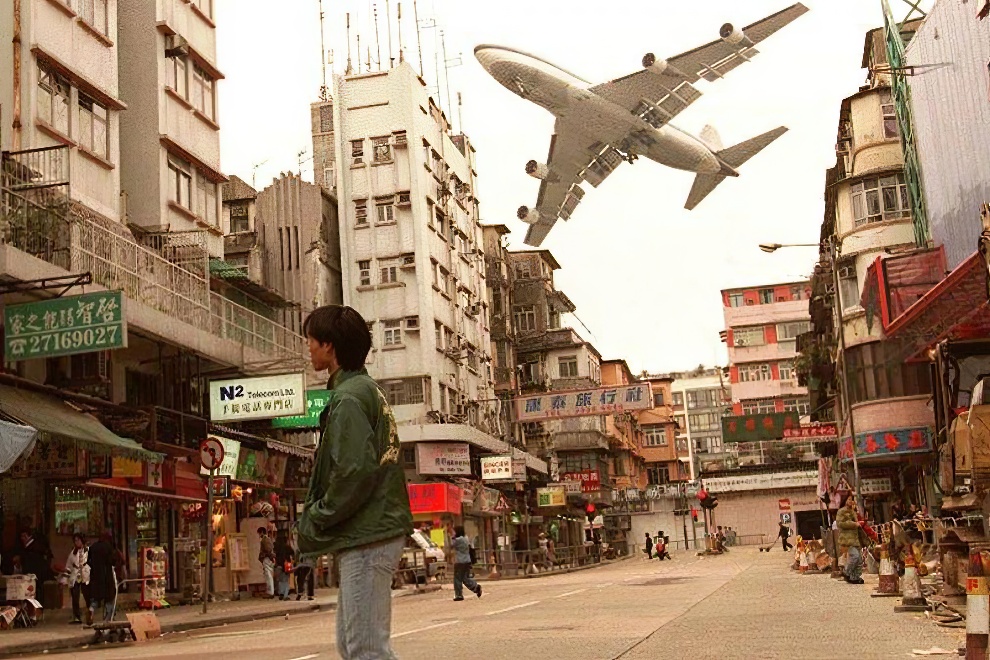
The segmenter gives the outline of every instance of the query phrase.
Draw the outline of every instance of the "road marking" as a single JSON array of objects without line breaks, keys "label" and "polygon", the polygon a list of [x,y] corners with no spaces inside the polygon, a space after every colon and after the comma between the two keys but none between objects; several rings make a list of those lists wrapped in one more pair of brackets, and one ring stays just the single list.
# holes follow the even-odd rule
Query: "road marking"
[{"label": "road marking", "polygon": [[614,583],[603,583],[605,584],[597,585],[599,589],[611,586],[613,586]]},{"label": "road marking", "polygon": [[490,616],[515,610],[538,604],[540,601],[534,601],[514,606],[503,609],[490,612],[487,613],[486,616]]},{"label": "road marking", "polygon": [[554,597],[556,598],[561,598],[569,596],[574,595],[587,591],[586,587],[585,589],[581,589],[564,593],[557,596]]},{"label": "road marking", "polygon": [[[394,639],[409,635],[427,631],[460,623],[460,620],[454,620],[424,627],[404,632],[391,635],[391,638]],[[310,657],[317,657],[315,656],[307,656]],[[303,660],[302,658],[297,660]]]},{"label": "road marking", "polygon": [[309,654],[311,655],[301,656],[297,658],[290,659],[293,660],[313,660],[311,659],[316,658],[320,655],[318,654]]}]

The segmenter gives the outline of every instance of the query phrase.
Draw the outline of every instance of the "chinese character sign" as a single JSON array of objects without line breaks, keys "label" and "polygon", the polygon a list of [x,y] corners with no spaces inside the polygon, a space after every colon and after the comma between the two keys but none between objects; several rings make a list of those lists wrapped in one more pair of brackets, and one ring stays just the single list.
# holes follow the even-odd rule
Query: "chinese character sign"
[{"label": "chinese character sign", "polygon": [[511,480],[513,477],[513,461],[511,456],[499,456],[481,457],[482,481],[500,480]]},{"label": "chinese character sign", "polygon": [[120,291],[107,291],[7,306],[4,310],[4,349],[7,361],[13,361],[69,355],[127,347],[127,329],[123,306],[123,298]]},{"label": "chinese character sign", "polygon": [[726,416],[722,418],[723,442],[750,442],[770,440],[778,440],[788,437],[787,432],[801,429],[798,412],[775,412],[773,413],[760,413],[736,416]]},{"label": "chinese character sign", "polygon": [[306,414],[298,416],[280,417],[272,420],[272,426],[275,428],[319,428],[320,416],[327,405],[329,401],[329,391],[324,389],[317,390],[308,390],[306,393]]},{"label": "chinese character sign", "polygon": [[570,417],[602,415],[627,411],[651,409],[654,405],[649,383],[640,383],[634,385],[564,392],[557,392],[525,396],[514,399],[517,421],[524,422]]},{"label": "chinese character sign", "polygon": [[537,489],[538,507],[557,507],[566,505],[566,489],[560,486],[552,486],[550,487]]},{"label": "chinese character sign", "polygon": [[302,415],[306,413],[305,381],[303,373],[277,375],[210,382],[210,409],[212,421],[240,421]]},{"label": "chinese character sign", "polygon": [[422,475],[471,475],[470,446],[466,443],[428,443],[422,442],[416,444],[416,454],[417,472]]},{"label": "chinese character sign", "polygon": [[585,470],[578,472],[566,473],[562,475],[563,481],[568,482],[579,483],[581,487],[581,492],[594,492],[600,490],[600,473],[596,470]]}]

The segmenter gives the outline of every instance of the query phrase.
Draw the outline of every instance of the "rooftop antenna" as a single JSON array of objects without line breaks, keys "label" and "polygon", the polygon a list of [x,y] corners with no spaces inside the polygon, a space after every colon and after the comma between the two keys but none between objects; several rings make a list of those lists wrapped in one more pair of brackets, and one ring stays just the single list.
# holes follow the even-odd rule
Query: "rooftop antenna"
[{"label": "rooftop antenna", "polygon": [[389,65],[390,70],[394,66],[394,62],[392,41],[391,18],[389,4],[389,0],[385,0],[388,43]]},{"label": "rooftop antenna", "polygon": [[349,11],[346,15],[346,27],[347,49],[347,59],[345,75],[350,75],[353,73],[351,56],[350,27],[350,14]]},{"label": "rooftop antenna", "polygon": [[402,15],[401,12],[401,1],[397,5],[397,27],[398,35],[399,57],[399,62],[400,64],[404,62],[404,57],[402,41],[401,24]]},{"label": "rooftop antenna", "polygon": [[301,177],[301,165],[306,161],[302,158],[306,153],[306,148],[304,147],[303,149],[297,152],[297,168],[298,176]]},{"label": "rooftop antenna", "polygon": [[[450,68],[462,65],[462,56],[460,53],[456,58],[448,59],[447,57],[444,32],[440,30],[440,37],[445,69],[445,79],[448,111],[453,115],[453,108],[450,95],[449,72]],[[439,95],[439,79],[438,81],[438,97]]]},{"label": "rooftop antenna", "polygon": [[328,94],[326,70],[326,53],[324,39],[324,21],[323,0],[319,0],[319,11],[321,40],[322,83],[319,95],[321,101],[328,101]]},{"label": "rooftop antenna", "polygon": [[[378,65],[378,70],[381,71],[381,61],[380,48],[379,33],[377,9],[377,5],[373,5],[373,17],[375,29],[376,47],[376,62]],[[370,69],[370,47],[369,49],[369,71]]]},{"label": "rooftop antenna", "polygon": [[252,188],[256,188],[256,175],[259,168],[270,160],[266,158],[265,160],[255,164],[252,167]]},{"label": "rooftop antenna", "polygon": [[461,92],[457,92],[458,106],[458,124],[460,131],[460,133],[464,133],[463,125],[462,108],[462,97]]},{"label": "rooftop antenna", "polygon": [[416,26],[417,44],[417,49],[419,64],[419,73],[421,77],[425,76],[424,71],[422,53],[421,36],[420,25],[418,17],[417,2],[413,0],[414,16],[414,21]]},{"label": "rooftop antenna", "polygon": [[358,74],[362,73],[361,72],[360,46],[360,33],[358,33],[356,38],[357,40],[357,49],[358,57],[357,55],[358,63]]},{"label": "rooftop antenna", "polygon": [[371,72],[372,61],[370,57],[370,46],[368,46],[367,49],[367,56],[366,67],[369,73]]}]

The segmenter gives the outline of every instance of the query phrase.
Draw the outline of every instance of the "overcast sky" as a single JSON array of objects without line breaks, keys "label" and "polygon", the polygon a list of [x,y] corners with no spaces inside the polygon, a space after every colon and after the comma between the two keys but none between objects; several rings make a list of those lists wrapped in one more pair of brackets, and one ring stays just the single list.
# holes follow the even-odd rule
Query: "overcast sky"
[{"label": "overcast sky", "polygon": [[[824,173],[833,163],[839,103],[865,82],[866,72],[860,68],[865,31],[883,25],[879,0],[804,0],[811,11],[763,43],[758,57],[715,83],[699,82],[703,97],[673,121],[696,135],[707,123],[715,126],[728,146],[784,124],[790,131],[743,167],[739,179],[728,179],[691,213],[682,209],[694,176],[645,160],[622,166],[598,189],[590,189],[570,221],[559,221],[543,244],[561,263],[555,283],[575,302],[580,320],[570,323],[607,358],[625,358],[633,370],[672,371],[727,361],[718,333],[724,326],[719,291],[724,288],[807,278],[818,253],[814,248],[794,248],[769,255],[758,250],[759,242],[816,243],[822,218]],[[670,57],[713,40],[723,22],[744,26],[788,6],[787,0],[659,0],[655,2],[570,0],[419,0],[418,7],[426,84],[436,85],[436,57],[440,28],[445,36],[453,111],[449,109],[441,55],[439,102],[477,148],[482,222],[506,224],[512,228],[511,247],[524,247],[525,225],[514,217],[518,205],[534,206],[540,182],[524,174],[528,159],[546,160],[554,120],[548,112],[510,93],[487,74],[472,54],[478,43],[506,45],[534,53],[594,83],[638,71],[644,52]],[[225,171],[251,181],[256,163],[259,190],[282,171],[297,170],[301,150],[303,178],[312,180],[309,104],[317,99],[322,80],[318,0],[217,0],[219,65],[226,77],[219,89],[222,163]],[[344,14],[351,11],[353,65],[357,67],[355,36],[360,26],[362,61],[377,59],[371,9],[377,6],[382,67],[389,65],[385,0],[324,0],[326,49],[333,51],[333,69],[342,74],[347,60]],[[412,1],[402,2],[402,38],[406,60],[419,68]],[[398,59],[397,1],[391,1],[393,56]],[[898,15],[907,6],[891,0]]]}]

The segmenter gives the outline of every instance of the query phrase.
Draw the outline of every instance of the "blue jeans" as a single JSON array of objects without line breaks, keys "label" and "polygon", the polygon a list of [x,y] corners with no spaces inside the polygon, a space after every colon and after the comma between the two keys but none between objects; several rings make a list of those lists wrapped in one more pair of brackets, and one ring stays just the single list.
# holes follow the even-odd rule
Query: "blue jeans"
[{"label": "blue jeans", "polygon": [[455,598],[463,598],[463,587],[465,586],[476,595],[479,590],[479,585],[470,575],[472,564],[468,563],[456,563],[454,569],[454,582],[453,582]]},{"label": "blue jeans", "polygon": [[288,596],[290,586],[289,573],[286,573],[282,566],[276,567],[277,588],[277,592],[280,598],[287,598]]},{"label": "blue jeans", "polygon": [[338,554],[340,573],[340,584],[336,617],[337,651],[344,660],[394,660],[396,657],[390,646],[391,616],[391,585],[405,542],[405,536],[343,551]]},{"label": "blue jeans", "polygon": [[852,546],[848,548],[847,564],[846,562],[845,575],[850,580],[857,580],[861,579],[863,562],[862,551],[859,547]]}]

